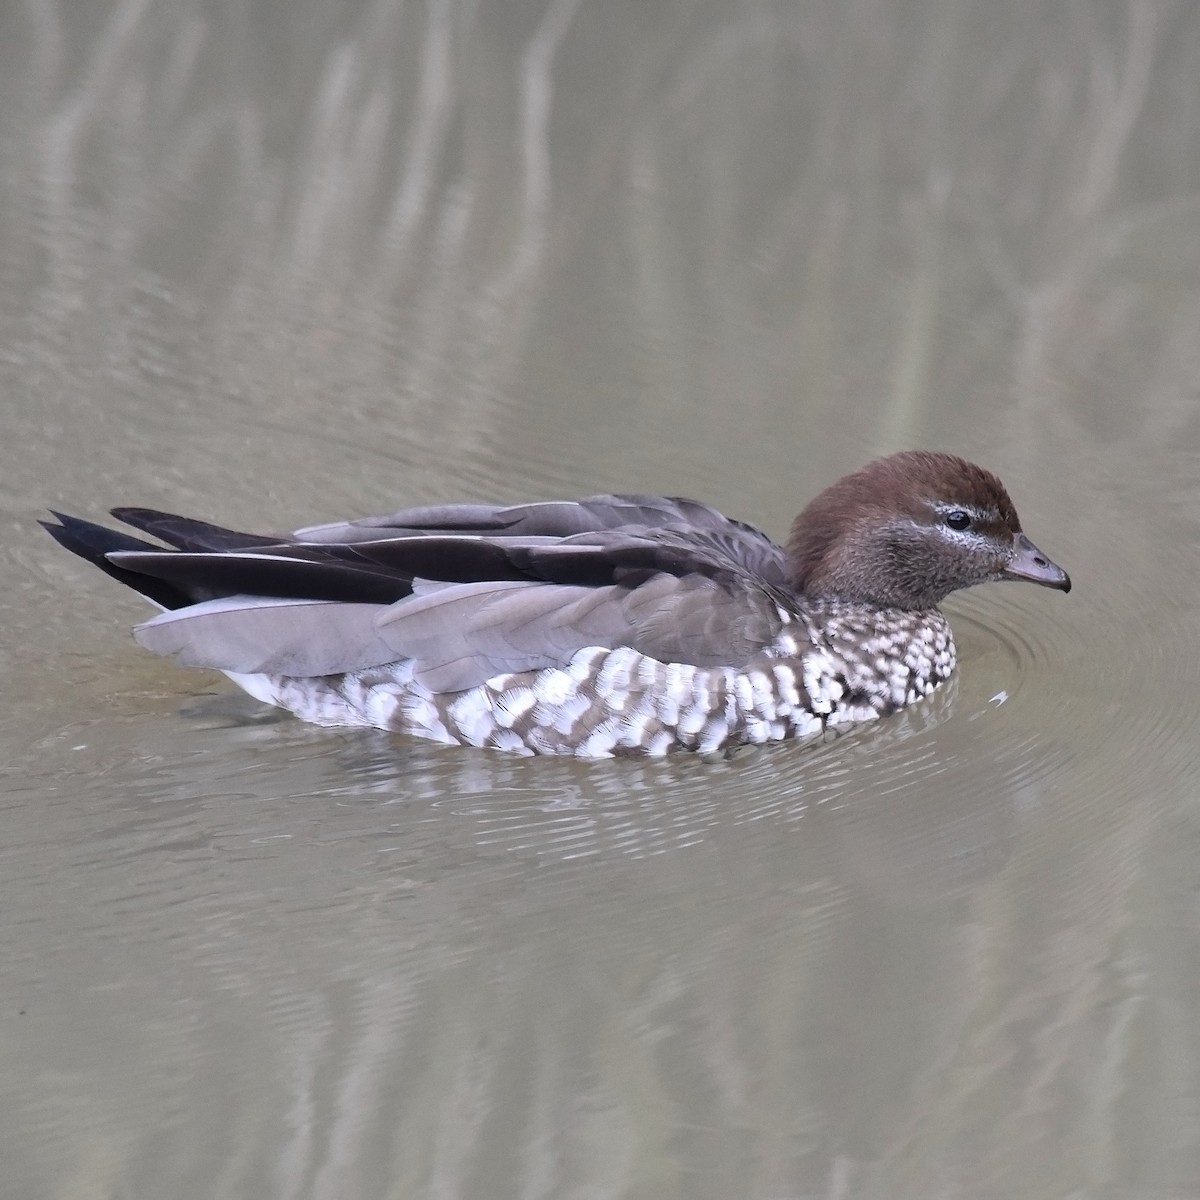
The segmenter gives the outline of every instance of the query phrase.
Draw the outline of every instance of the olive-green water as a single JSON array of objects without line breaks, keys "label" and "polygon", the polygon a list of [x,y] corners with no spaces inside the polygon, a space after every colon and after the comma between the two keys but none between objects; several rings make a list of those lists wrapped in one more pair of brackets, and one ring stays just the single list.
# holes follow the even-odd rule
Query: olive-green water
[{"label": "olive-green water", "polygon": [[[0,1198],[636,1198],[640,1200],[981,1200],[1048,1197],[1195,1200],[1200,1180],[1200,8],[1186,0],[1037,3],[1026,0],[229,0],[16,0],[0,8],[0,783]],[[117,503],[164,507],[242,527],[274,530],[435,500],[533,498],[625,489],[697,496],[779,535],[814,491],[875,454],[908,445],[955,450],[994,468],[1009,486],[1030,536],[1073,574],[1070,596],[1006,585],[951,600],[962,671],[932,703],[823,745],[780,745],[723,762],[538,761],[298,724],[133,645],[139,599],[57,548],[35,523],[49,506],[96,518]]]}]

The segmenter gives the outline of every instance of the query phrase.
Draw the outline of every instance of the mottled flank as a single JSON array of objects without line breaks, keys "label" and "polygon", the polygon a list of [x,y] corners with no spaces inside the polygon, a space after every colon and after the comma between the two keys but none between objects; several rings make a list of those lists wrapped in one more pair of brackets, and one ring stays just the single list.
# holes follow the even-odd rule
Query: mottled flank
[{"label": "mottled flank", "polygon": [[249,534],[154,510],[115,508],[116,517],[167,546],[65,515],[45,527],[60,544],[151,600],[163,612],[134,629],[140,645],[188,665],[219,669],[253,695],[321,725],[367,725],[451,744],[592,757],[690,750],[708,753],[795,737],[888,714],[929,694],[955,670],[955,644],[937,605],[953,590],[992,580],[1019,579],[1069,591],[1070,579],[1026,537],[1004,487],[992,473],[952,455],[907,451],[876,461],[824,490],[797,518],[786,550],[757,529],[693,500],[652,496],[604,496],[517,505],[452,504],[309,528],[283,538]]},{"label": "mottled flank", "polygon": [[323,725],[367,725],[444,742],[526,753],[572,754],[592,758],[634,753],[658,757],[678,748],[709,753],[811,734],[830,727],[882,717],[929,694],[954,671],[956,653],[950,628],[939,611],[913,613],[839,606],[836,612],[818,606],[800,618],[779,609],[780,635],[743,667],[704,668],[678,663],[665,664],[630,648],[584,648],[563,668],[499,675],[474,688],[438,695],[416,681],[411,660],[342,675],[300,678],[235,675],[236,682],[256,697]]}]

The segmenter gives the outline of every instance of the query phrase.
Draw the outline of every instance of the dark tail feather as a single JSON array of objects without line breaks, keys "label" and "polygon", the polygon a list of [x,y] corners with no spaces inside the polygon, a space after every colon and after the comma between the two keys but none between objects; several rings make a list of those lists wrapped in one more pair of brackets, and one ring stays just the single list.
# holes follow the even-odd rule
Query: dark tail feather
[{"label": "dark tail feather", "polygon": [[187,594],[162,580],[123,569],[110,562],[106,556],[111,552],[133,550],[160,550],[158,546],[119,531],[59,512],[52,513],[61,524],[55,525],[48,521],[39,522],[60,545],[97,567],[113,578],[167,609],[177,609],[193,602]]},{"label": "dark tail feather", "polygon": [[[119,507],[111,510],[111,515],[121,521],[155,537],[180,550],[206,552],[234,550],[279,544],[285,539],[236,531],[206,522],[156,510],[136,507]],[[144,542],[126,548],[155,549],[159,547],[147,547]]]},{"label": "dark tail feather", "polygon": [[[256,544],[246,545],[243,541],[213,549],[198,549],[205,537],[246,539],[253,536],[146,510],[116,509],[123,520],[133,518],[149,530],[188,549],[170,549],[88,521],[55,512],[59,525],[41,522],[59,544],[164,608],[175,609],[218,597],[239,594],[289,598],[389,604],[412,593],[412,578],[384,564],[373,562],[349,550],[343,556],[337,547],[309,547],[304,558],[295,556],[275,538],[259,538]],[[161,527],[163,522],[174,523],[168,532]]]}]

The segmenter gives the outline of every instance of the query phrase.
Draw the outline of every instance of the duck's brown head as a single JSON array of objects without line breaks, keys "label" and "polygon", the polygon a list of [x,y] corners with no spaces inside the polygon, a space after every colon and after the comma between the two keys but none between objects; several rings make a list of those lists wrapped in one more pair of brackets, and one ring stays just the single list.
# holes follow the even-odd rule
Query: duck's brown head
[{"label": "duck's brown head", "polygon": [[787,547],[790,582],[803,596],[909,610],[931,609],[953,590],[988,581],[1024,580],[1067,592],[1071,586],[1069,576],[1025,537],[1014,506],[1000,480],[989,471],[954,455],[927,451],[904,451],[876,460],[824,490],[796,518]]}]

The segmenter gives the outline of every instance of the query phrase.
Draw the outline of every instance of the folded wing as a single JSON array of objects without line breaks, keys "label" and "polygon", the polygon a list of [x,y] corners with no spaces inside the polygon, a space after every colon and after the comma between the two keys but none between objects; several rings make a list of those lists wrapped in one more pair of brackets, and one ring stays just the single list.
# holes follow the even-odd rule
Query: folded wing
[{"label": "folded wing", "polygon": [[437,692],[462,690],[495,675],[564,665],[580,648],[630,646],[658,660],[709,666],[741,664],[773,639],[780,628],[777,589],[783,586],[783,552],[760,532],[692,501],[637,496],[513,506],[458,505],[406,510],[389,516],[308,529],[283,539],[241,533],[151,510],[115,509],[118,516],[176,548],[167,550],[73,518],[60,518],[59,540],[169,610],[135,630],[139,643],[186,663],[245,673],[325,676],[411,658],[420,681]]}]

